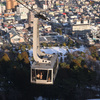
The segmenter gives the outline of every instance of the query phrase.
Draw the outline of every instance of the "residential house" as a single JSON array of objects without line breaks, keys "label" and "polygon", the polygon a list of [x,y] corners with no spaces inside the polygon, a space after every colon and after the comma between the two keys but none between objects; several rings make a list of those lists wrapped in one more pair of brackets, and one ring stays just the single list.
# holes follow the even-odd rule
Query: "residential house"
[{"label": "residential house", "polygon": [[1,46],[2,44],[3,46],[3,42],[0,38],[0,48]]},{"label": "residential house", "polygon": [[14,28],[10,30],[8,34],[9,34],[9,41],[12,43],[16,43],[14,44],[19,43],[25,42],[23,35],[22,37]]}]

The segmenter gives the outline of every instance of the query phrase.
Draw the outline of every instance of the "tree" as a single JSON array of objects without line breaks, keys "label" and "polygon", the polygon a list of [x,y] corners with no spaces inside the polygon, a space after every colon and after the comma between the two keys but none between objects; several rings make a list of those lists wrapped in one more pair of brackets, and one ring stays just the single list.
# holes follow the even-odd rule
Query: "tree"
[{"label": "tree", "polygon": [[89,49],[91,53],[91,55],[93,58],[98,57],[98,55],[97,50],[95,46],[91,46]]},{"label": "tree", "polygon": [[48,47],[52,47],[52,44],[48,44]]},{"label": "tree", "polygon": [[60,28],[59,31],[60,35],[62,35],[62,30]]},{"label": "tree", "polygon": [[58,46],[57,42],[56,44],[55,42],[54,46]]},{"label": "tree", "polygon": [[22,46],[22,45],[20,45],[19,48],[20,51]]},{"label": "tree", "polygon": [[81,61],[81,66],[85,67],[84,66],[86,65],[86,61],[84,60]]},{"label": "tree", "polygon": [[22,54],[18,53],[17,60],[21,61],[22,59],[21,55]]},{"label": "tree", "polygon": [[29,59],[25,57],[24,59],[24,63],[27,64],[29,64]]},{"label": "tree", "polygon": [[9,57],[8,54],[4,53],[4,54],[0,61],[0,74],[5,75],[7,75],[7,71],[10,67],[11,65],[10,61],[11,62]]},{"label": "tree", "polygon": [[66,68],[69,69],[70,69],[70,65],[68,64],[66,64]]},{"label": "tree", "polygon": [[69,53],[68,53],[67,57],[68,63],[72,63],[71,62],[73,59],[73,55]]},{"label": "tree", "polygon": [[62,30],[59,28],[54,30],[59,33],[61,36],[62,34]]},{"label": "tree", "polygon": [[26,46],[24,44],[22,47],[22,51],[25,51]]},{"label": "tree", "polygon": [[29,64],[29,61],[27,52],[22,52],[21,54],[22,60],[25,62],[23,63]]},{"label": "tree", "polygon": [[64,41],[63,46],[66,46],[66,43]]},{"label": "tree", "polygon": [[77,67],[81,67],[81,63],[76,60],[78,59],[73,59],[70,65],[71,67],[72,68]]},{"label": "tree", "polygon": [[76,42],[76,47],[79,48],[80,47],[80,43]]},{"label": "tree", "polygon": [[64,63],[60,63],[61,68],[66,68],[66,66],[67,66],[65,62]]},{"label": "tree", "polygon": [[69,39],[67,44],[70,49],[70,46],[73,46],[74,42],[70,39]]},{"label": "tree", "polygon": [[83,65],[84,68],[88,68],[87,65]]},{"label": "tree", "polygon": [[31,49],[31,45],[28,45],[28,49],[30,50]]},{"label": "tree", "polygon": [[47,43],[43,43],[42,45],[46,47],[47,47]]},{"label": "tree", "polygon": [[79,56],[77,59],[77,61],[81,64],[82,59],[83,61],[82,57]]},{"label": "tree", "polygon": [[1,61],[6,61],[6,62],[10,61],[10,59],[7,53],[4,53],[3,58],[2,56]]},{"label": "tree", "polygon": [[100,57],[98,59],[100,62]]},{"label": "tree", "polygon": [[24,58],[28,58],[28,55],[26,51],[22,52],[21,54],[22,60]]}]

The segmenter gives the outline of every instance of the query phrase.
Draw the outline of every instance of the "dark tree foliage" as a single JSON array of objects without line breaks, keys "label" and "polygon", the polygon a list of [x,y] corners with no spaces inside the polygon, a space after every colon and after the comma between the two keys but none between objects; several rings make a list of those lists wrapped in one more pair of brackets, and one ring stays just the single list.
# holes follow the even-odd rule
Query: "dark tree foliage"
[{"label": "dark tree foliage", "polygon": [[98,54],[95,46],[91,46],[89,49],[91,53],[91,56],[94,58],[98,57]]},{"label": "dark tree foliage", "polygon": [[[96,74],[93,70],[89,69],[84,60],[78,57],[79,58],[75,59],[74,60],[73,55],[69,54],[68,57],[70,61],[70,63],[60,63],[60,68],[59,68],[57,76],[55,81],[53,85],[39,85],[31,84],[30,81],[30,66],[28,58],[28,56],[27,52],[22,52],[22,53],[17,55],[16,60],[10,60],[10,58],[6,55],[8,54],[4,54],[1,61],[0,62],[0,79],[2,74],[3,77],[7,77],[5,78],[13,83],[12,84],[11,86],[6,84],[5,87],[9,90],[9,88],[13,88],[15,90],[19,90],[24,99],[25,100],[33,100],[32,98],[36,97],[41,96],[49,98],[62,99],[67,100],[65,99],[72,100],[78,100],[76,97],[77,94],[80,94],[81,98],[80,100],[84,100],[84,97],[87,97],[87,95],[82,95],[84,94],[83,92],[85,88],[87,91],[86,87],[89,86],[94,85],[96,81]],[[8,58],[6,59],[5,60],[5,55]],[[7,92],[11,93],[9,91]],[[22,99],[23,98],[19,99],[22,100]],[[14,100],[13,98],[12,100]],[[4,82],[5,84],[5,81]],[[80,91],[82,92],[79,92]]]},{"label": "dark tree foliage", "polygon": [[7,53],[4,53],[3,58],[2,56],[1,61],[5,61],[6,62],[10,61],[10,59]]}]

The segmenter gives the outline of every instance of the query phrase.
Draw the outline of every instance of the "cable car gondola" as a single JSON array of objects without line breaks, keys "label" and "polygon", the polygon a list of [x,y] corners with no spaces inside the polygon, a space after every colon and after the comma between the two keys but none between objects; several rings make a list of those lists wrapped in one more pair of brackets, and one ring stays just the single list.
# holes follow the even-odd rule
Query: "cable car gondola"
[{"label": "cable car gondola", "polygon": [[[31,83],[42,84],[53,84],[56,77],[59,65],[59,63],[58,56],[56,55],[52,55],[46,54],[40,51],[39,36],[39,23],[38,25],[39,19],[48,20],[49,22],[49,19],[41,13],[41,14],[39,13],[43,11],[37,9],[37,10],[32,8],[31,10],[28,6],[23,5],[24,4],[19,1],[20,0],[15,0],[17,1],[29,10],[29,11],[33,13],[34,16],[33,17],[34,20],[33,25],[33,57],[35,61],[32,65],[31,67],[31,71],[29,72],[31,72],[30,76],[31,74],[30,79]],[[25,2],[23,0],[21,1]]]},{"label": "cable car gondola", "polygon": [[59,63],[57,55],[53,55],[50,59],[51,63],[49,64],[50,63],[46,64],[48,63],[42,63],[34,62],[31,67],[31,83],[42,84],[53,84],[57,74]]},{"label": "cable car gondola", "polygon": [[32,64],[31,69],[31,83],[42,84],[53,84],[56,77],[59,65],[59,63],[58,56],[56,55],[51,55],[43,53],[40,51],[39,39],[39,35],[38,22],[38,18],[34,18],[34,22],[33,35],[33,55],[35,62]]}]

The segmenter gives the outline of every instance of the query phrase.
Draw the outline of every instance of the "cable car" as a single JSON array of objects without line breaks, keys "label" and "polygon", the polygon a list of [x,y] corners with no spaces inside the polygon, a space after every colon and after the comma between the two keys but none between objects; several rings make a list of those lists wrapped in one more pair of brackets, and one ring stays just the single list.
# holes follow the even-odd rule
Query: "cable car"
[{"label": "cable car", "polygon": [[46,54],[40,51],[39,37],[39,33],[38,29],[39,31],[38,22],[39,19],[38,18],[34,18],[34,24],[33,33],[34,31],[33,36],[33,57],[35,61],[32,65],[31,68],[31,83],[42,84],[53,84],[56,77],[57,71],[58,71],[59,63],[58,56],[56,55],[52,55]]},{"label": "cable car", "polygon": [[[18,0],[16,0],[31,12],[33,12],[33,14],[30,14],[30,18],[33,18],[34,20],[34,21],[32,20],[30,21],[33,21],[33,53],[33,57],[35,61],[32,65],[31,68],[31,75],[30,79],[31,83],[42,84],[53,84],[56,77],[59,65],[59,63],[58,56],[56,55],[52,55],[46,54],[40,51],[39,36],[39,19],[42,19],[47,21],[48,20],[49,22],[49,18],[45,16],[41,13],[41,15],[40,12],[42,12],[41,10],[35,9],[31,9],[27,6],[23,5],[23,3]],[[25,3],[27,2],[22,1]],[[37,13],[37,10],[39,11]]]},{"label": "cable car", "polygon": [[59,65],[59,63],[57,55],[53,55],[50,59],[51,63],[50,64],[44,63],[40,63],[34,62],[32,66],[31,67],[31,83],[42,84],[53,84],[56,77]]}]

